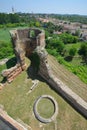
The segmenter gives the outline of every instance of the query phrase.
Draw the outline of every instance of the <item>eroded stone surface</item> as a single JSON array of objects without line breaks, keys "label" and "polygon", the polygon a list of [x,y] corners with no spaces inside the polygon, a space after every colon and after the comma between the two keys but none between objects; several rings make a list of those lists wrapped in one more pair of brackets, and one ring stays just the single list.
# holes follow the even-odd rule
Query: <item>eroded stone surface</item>
[{"label": "eroded stone surface", "polygon": [[[16,76],[17,78],[17,74],[18,76],[22,71],[26,69],[25,56],[29,57],[28,56],[37,48],[39,48],[39,50],[40,50],[45,47],[45,36],[44,31],[42,31],[38,29],[33,29],[27,28],[29,29],[25,29],[11,30],[10,32],[12,40],[14,52],[16,56],[17,60],[17,64],[13,67],[9,69],[2,71],[2,76],[7,78],[7,80],[9,83],[13,81]],[[33,30],[33,34],[32,36],[32,32]]]}]

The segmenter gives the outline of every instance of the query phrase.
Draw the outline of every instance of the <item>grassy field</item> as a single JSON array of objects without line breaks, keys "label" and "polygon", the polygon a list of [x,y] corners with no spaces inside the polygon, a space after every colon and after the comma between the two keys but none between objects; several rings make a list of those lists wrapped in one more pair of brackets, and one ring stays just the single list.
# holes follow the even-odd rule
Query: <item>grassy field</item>
[{"label": "grassy field", "polygon": [[78,50],[79,49],[81,44],[83,43],[79,42],[77,43],[71,44],[67,44],[65,45],[65,49],[68,50],[72,47],[74,47]]},{"label": "grassy field", "polygon": [[40,115],[45,118],[50,118],[54,113],[54,105],[53,104],[49,99],[43,98],[43,100],[42,98],[38,104],[38,109],[37,109]]},{"label": "grassy field", "polygon": [[9,29],[0,29],[0,41],[8,42],[12,42],[10,40],[10,36]]},{"label": "grassy field", "polygon": [[[55,128],[56,126],[58,130],[86,130],[87,128],[87,120],[84,118],[71,107],[63,98],[50,88],[50,86],[41,78],[37,76],[32,78],[30,78],[27,72],[27,70],[23,72],[11,83],[6,85],[0,92],[0,104],[4,106],[4,110],[13,118],[17,120],[19,119],[23,120],[23,122],[29,125],[32,129],[33,130],[55,130]],[[56,101],[57,101],[59,110],[58,115],[55,121],[47,124],[40,123],[35,117],[33,111],[34,101],[35,103],[36,98],[37,98],[42,95],[43,95],[46,94],[53,96]],[[39,80],[39,82],[36,88],[30,93],[28,93],[32,85],[33,85],[32,80],[33,79],[34,81],[34,78]],[[53,113],[52,112],[52,111],[49,107],[48,103],[46,100],[45,105],[48,106],[47,111],[49,110],[49,114]],[[50,105],[52,105],[51,103]],[[30,65],[30,62],[29,63]],[[41,103],[42,105],[42,102]],[[42,112],[42,109],[41,110]]]},{"label": "grassy field", "polygon": [[[1,29],[0,30],[0,41],[9,42],[7,43],[11,42],[10,32],[9,31],[13,29],[17,29],[15,28],[3,28]],[[16,27],[19,28],[27,28],[25,27]]]}]

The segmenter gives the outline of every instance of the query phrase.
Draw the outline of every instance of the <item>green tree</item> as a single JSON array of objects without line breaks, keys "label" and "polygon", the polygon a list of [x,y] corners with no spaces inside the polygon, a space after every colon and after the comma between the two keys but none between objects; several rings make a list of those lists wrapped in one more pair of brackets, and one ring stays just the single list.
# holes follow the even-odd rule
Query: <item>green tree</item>
[{"label": "green tree", "polygon": [[77,49],[73,47],[69,50],[69,54],[71,57],[75,56],[77,50],[75,50]]},{"label": "green tree", "polygon": [[83,43],[85,44],[82,44],[78,52],[82,57],[83,61],[87,64],[87,43]]},{"label": "green tree", "polygon": [[40,22],[36,21],[35,24],[36,27],[40,27]]},{"label": "green tree", "polygon": [[0,24],[15,23],[19,23],[20,22],[20,18],[18,14],[14,13],[16,14],[12,14],[10,13],[11,14],[0,13]]},{"label": "green tree", "polygon": [[63,42],[60,40],[58,39],[60,38],[51,38],[47,40],[47,47],[46,45],[47,49],[56,49],[56,51],[60,54],[61,54],[65,46]]},{"label": "green tree", "polygon": [[72,35],[67,33],[61,33],[63,34],[59,34],[61,35],[59,36],[62,41],[66,44],[71,43],[76,43],[78,41],[78,37]]},{"label": "green tree", "polygon": [[9,18],[11,23],[17,23],[21,20],[19,20],[19,16],[16,14],[9,14]]}]

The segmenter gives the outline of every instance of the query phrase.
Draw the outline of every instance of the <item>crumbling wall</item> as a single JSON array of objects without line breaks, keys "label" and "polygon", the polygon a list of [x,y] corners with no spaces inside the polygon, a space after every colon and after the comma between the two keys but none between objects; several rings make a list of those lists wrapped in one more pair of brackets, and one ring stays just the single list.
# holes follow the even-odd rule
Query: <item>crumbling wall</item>
[{"label": "crumbling wall", "polygon": [[[29,130],[27,128],[25,128],[26,127],[21,124],[9,116],[4,110],[0,108],[0,120],[3,121],[4,124],[7,125],[5,126],[6,128],[4,128],[4,130],[6,129],[10,129],[10,130]],[[1,129],[0,130],[2,129],[2,127],[0,127]],[[7,126],[7,127],[6,126]]]},{"label": "crumbling wall", "polygon": [[37,50],[37,52],[40,58],[40,68],[38,73],[51,85],[54,90],[56,90],[56,92],[60,93],[74,108],[78,111],[86,118],[87,118],[87,102],[86,102],[80,97],[75,93],[67,86],[61,81],[53,75],[52,71],[48,63],[47,59],[47,55],[48,55],[46,51],[44,49],[42,50]]},{"label": "crumbling wall", "polygon": [[[25,29],[11,30],[10,32],[12,40],[13,47],[14,51],[15,54],[17,59],[17,63],[16,66],[15,66],[10,69],[4,70],[2,73],[3,77],[6,77],[8,82],[9,82],[9,83],[13,81],[16,76],[17,78],[17,74],[18,76],[22,71],[26,69],[25,56],[27,56],[27,57],[31,55],[34,50],[38,47],[40,48],[40,49],[45,47],[45,36],[44,31],[42,31],[38,29],[27,28],[29,29]],[[31,31],[33,31],[35,35],[33,36],[31,36]]]},{"label": "crumbling wall", "polygon": [[[21,68],[20,64],[17,64],[17,65],[9,69],[2,71],[3,76],[6,77],[7,77],[7,81],[10,83],[11,82],[15,79],[15,76],[16,78],[18,74],[19,75],[23,70],[23,65]],[[25,70],[25,65],[24,68]]]}]

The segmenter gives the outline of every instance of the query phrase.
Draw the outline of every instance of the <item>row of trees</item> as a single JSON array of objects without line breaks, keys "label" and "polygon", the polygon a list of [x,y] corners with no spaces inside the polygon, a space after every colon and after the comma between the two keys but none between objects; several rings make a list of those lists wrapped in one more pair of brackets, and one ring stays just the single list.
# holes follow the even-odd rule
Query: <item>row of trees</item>
[{"label": "row of trees", "polygon": [[37,21],[35,17],[28,14],[20,14],[16,13],[18,14],[14,13],[16,14],[9,13],[11,14],[0,13],[0,28],[1,28],[5,27],[3,28],[10,27],[15,27],[19,26],[24,27],[22,26],[36,27],[40,27],[43,25],[38,21]]},{"label": "row of trees", "polygon": [[20,22],[20,18],[18,14],[14,14],[10,13],[11,14],[0,13],[0,24],[15,23],[19,23]]}]

